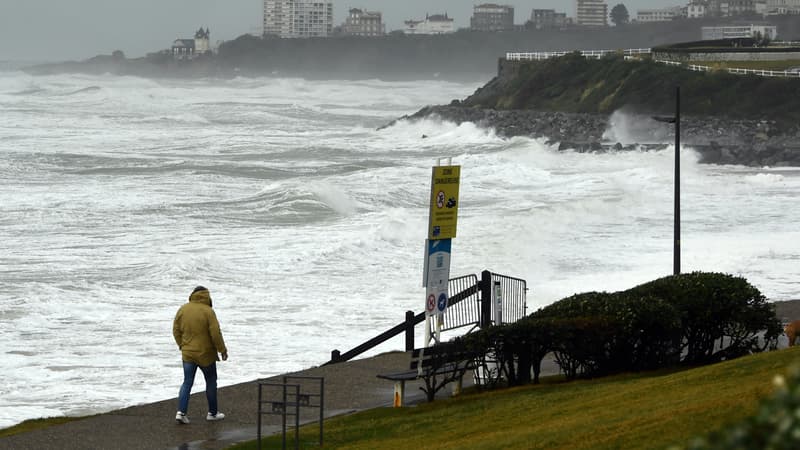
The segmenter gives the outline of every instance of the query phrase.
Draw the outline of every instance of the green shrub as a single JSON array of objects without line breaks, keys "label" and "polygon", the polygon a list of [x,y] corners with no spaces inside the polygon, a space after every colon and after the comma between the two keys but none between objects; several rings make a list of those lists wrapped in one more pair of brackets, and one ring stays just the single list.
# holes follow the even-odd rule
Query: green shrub
[{"label": "green shrub", "polygon": [[[570,296],[532,314],[537,317],[557,317],[563,319],[582,319],[573,324],[581,327],[584,341],[591,339],[605,339],[602,346],[587,342],[581,350],[577,346],[577,342],[568,347],[562,349],[562,357],[567,358],[569,347],[584,354],[580,359],[587,359],[586,349],[595,349],[598,353],[591,357],[593,363],[580,365],[589,375],[654,369],[677,363],[680,347],[680,315],[672,305],[662,299],[650,296],[639,296],[625,292],[611,293],[590,292]],[[590,323],[585,322],[591,318],[600,319],[597,330],[589,330]],[[564,339],[571,339],[572,335],[560,325],[559,335],[565,333]],[[613,326],[612,330],[605,329]]]},{"label": "green shrub", "polygon": [[567,379],[574,379],[579,376],[590,377],[606,375],[613,372],[610,368],[614,355],[613,350],[616,330],[618,325],[613,318],[606,316],[584,316],[555,319],[551,323],[555,340],[553,351],[555,361],[559,366]]},{"label": "green shrub", "polygon": [[483,386],[491,388],[504,383],[512,386],[539,382],[542,361],[547,354],[554,350],[556,338],[551,319],[539,319],[528,316],[514,323],[489,327],[467,335],[460,338],[469,352],[476,355],[477,364],[481,369],[485,378]]},{"label": "green shrub", "polygon": [[773,307],[760,292],[743,278],[717,273],[695,272],[666,277],[643,284],[626,291],[629,295],[659,297],[672,305],[680,312],[683,361],[690,364],[706,364],[776,347],[778,337],[782,331],[780,322],[776,316]]},{"label": "green shrub", "polygon": [[529,383],[533,371],[533,382],[537,384],[542,360],[550,352],[567,378],[602,376],[620,372],[650,370],[671,366],[679,363],[704,364],[737,357],[775,347],[782,330],[773,307],[758,290],[742,278],[723,274],[694,272],[660,279],[617,293],[589,292],[572,295],[539,310],[515,323],[490,327],[460,338],[462,343],[476,358],[486,377],[484,386],[491,387],[503,383],[514,385]]}]

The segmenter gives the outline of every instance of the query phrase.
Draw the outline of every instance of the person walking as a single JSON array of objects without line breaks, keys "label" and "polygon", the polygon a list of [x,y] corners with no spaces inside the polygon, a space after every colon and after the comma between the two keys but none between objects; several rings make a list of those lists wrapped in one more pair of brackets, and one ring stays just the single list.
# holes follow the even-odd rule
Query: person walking
[{"label": "person walking", "polygon": [[208,405],[207,421],[215,421],[224,419],[225,415],[218,410],[217,397],[217,378],[216,363],[219,359],[218,353],[223,361],[227,361],[228,355],[218,320],[212,306],[212,302],[209,290],[202,286],[197,286],[190,295],[188,302],[180,307],[173,322],[173,335],[182,355],[184,379],[179,392],[179,404],[175,419],[178,424],[186,424],[190,423],[187,413],[188,409],[189,398],[198,366],[204,374],[206,385],[206,394]]}]

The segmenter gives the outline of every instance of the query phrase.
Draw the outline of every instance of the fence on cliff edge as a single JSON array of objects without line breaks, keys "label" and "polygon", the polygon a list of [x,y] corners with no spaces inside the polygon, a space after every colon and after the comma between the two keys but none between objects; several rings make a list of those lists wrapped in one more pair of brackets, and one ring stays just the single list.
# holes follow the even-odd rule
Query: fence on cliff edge
[{"label": "fence on cliff edge", "polygon": [[[689,64],[677,61],[665,60],[658,60],[654,59],[655,62],[675,66],[679,66],[691,71],[704,72],[719,70],[738,75],[752,75],[768,77],[800,78],[800,69],[796,70],[787,70],[783,71],[737,68],[717,68],[708,66]],[[622,54],[626,60],[635,59],[642,55],[648,55],[652,54],[652,48],[641,48],[637,49],[613,50],[585,50],[579,51],[581,55],[587,58],[599,59],[606,55],[613,54]],[[505,58],[508,61],[537,61],[564,56],[574,51],[559,51],[557,52],[507,52]]]}]

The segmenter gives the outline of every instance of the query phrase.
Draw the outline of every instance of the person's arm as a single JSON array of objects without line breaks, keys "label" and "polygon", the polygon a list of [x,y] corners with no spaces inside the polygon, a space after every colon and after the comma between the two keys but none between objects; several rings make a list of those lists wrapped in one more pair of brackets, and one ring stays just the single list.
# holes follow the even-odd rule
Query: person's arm
[{"label": "person's arm", "polygon": [[209,332],[214,346],[217,353],[220,353],[223,361],[227,360],[228,356],[227,349],[223,338],[218,320],[214,311],[210,309],[209,326]]},{"label": "person's arm", "polygon": [[182,329],[181,325],[182,313],[182,309],[178,309],[180,310],[177,312],[173,322],[173,337],[180,350],[182,343]]}]

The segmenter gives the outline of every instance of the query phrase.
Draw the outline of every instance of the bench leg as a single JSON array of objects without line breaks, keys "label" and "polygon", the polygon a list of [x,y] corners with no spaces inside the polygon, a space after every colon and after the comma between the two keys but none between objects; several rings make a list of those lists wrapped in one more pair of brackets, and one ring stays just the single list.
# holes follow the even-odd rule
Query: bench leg
[{"label": "bench leg", "polygon": [[402,407],[404,403],[405,380],[400,380],[395,382],[394,389],[394,394],[393,407]]}]

